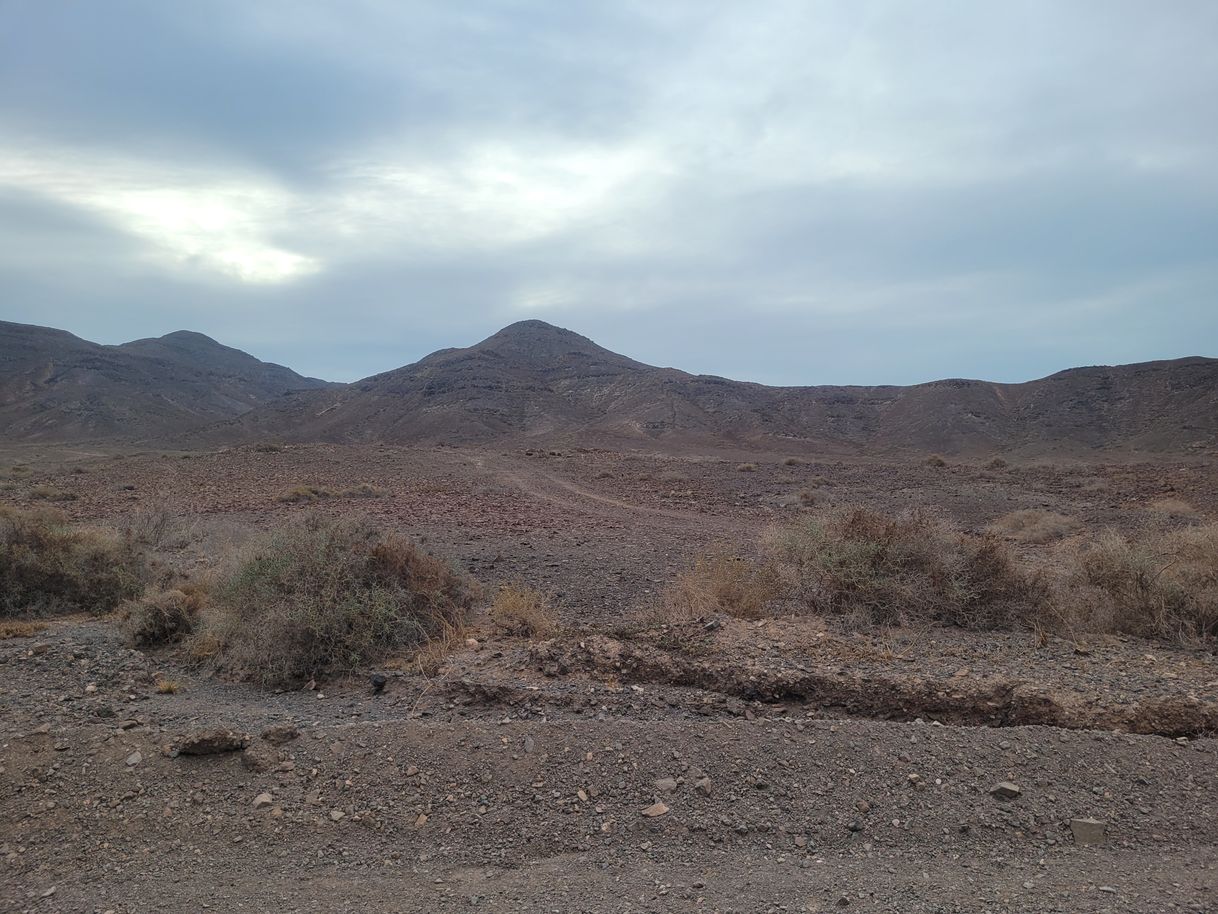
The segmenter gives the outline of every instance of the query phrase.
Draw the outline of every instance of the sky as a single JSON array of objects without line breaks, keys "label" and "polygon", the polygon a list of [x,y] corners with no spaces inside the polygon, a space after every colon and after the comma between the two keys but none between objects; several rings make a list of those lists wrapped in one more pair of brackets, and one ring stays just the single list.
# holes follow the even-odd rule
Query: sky
[{"label": "sky", "polygon": [[190,328],[309,375],[346,382],[409,363],[438,348],[468,345],[519,319],[545,319],[644,362],[772,384],[909,383],[951,376],[1022,381],[1068,367],[1218,353],[1218,5],[1209,0],[1016,0],[579,1],[241,0],[0,0],[0,319],[55,326],[105,344]]}]

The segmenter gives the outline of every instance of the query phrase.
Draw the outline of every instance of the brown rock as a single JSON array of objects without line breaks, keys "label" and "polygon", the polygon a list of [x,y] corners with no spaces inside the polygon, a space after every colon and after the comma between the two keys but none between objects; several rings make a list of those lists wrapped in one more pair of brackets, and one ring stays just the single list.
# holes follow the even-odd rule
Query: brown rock
[{"label": "brown rock", "polygon": [[657,802],[641,810],[641,814],[646,817],[653,818],[663,816],[669,812],[669,808],[665,803],[657,801]]},{"label": "brown rock", "polygon": [[241,751],[249,744],[249,736],[227,728],[213,728],[194,731],[181,738],[178,747],[179,754],[196,756]]}]

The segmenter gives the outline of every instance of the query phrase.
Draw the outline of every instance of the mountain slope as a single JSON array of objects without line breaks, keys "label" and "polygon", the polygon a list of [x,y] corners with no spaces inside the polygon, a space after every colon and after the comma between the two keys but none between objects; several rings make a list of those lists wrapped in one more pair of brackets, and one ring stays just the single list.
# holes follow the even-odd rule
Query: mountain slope
[{"label": "mountain slope", "polygon": [[580,335],[537,321],[525,321],[508,327],[473,347],[439,351],[413,364],[334,390],[298,393],[254,410],[213,433],[228,438],[282,437],[288,440],[385,443],[476,442],[508,437],[592,443],[652,441],[678,447],[719,443],[796,446],[839,451],[916,451],[955,454],[1011,453],[1081,455],[1097,450],[1167,453],[1214,446],[1218,439],[1218,360],[1197,358],[1123,366],[1074,369],[1020,385],[953,379],[904,387],[772,387],[648,366],[604,349]]},{"label": "mountain slope", "polygon": [[159,438],[240,415],[289,391],[323,388],[327,382],[302,377],[282,366],[266,363],[197,333],[184,331],[116,346],[101,346],[56,329],[0,321],[0,428],[8,440],[54,441]]}]

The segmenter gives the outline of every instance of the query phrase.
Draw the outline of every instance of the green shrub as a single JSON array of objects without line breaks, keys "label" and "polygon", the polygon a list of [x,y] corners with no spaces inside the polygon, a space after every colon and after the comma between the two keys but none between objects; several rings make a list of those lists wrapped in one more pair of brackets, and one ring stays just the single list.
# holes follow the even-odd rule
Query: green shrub
[{"label": "green shrub", "polygon": [[72,526],[64,515],[49,509],[22,510],[0,505],[0,616],[30,615],[35,616],[82,611],[104,614],[142,593],[148,572],[142,557],[131,544],[105,532]]},{"label": "green shrub", "polygon": [[267,686],[286,686],[329,673],[352,671],[397,652],[421,647],[462,622],[473,602],[474,586],[443,561],[420,551],[413,543],[394,535],[385,535],[363,522],[313,519],[272,536],[211,593],[212,610],[199,636],[198,656],[213,656],[221,668]]}]

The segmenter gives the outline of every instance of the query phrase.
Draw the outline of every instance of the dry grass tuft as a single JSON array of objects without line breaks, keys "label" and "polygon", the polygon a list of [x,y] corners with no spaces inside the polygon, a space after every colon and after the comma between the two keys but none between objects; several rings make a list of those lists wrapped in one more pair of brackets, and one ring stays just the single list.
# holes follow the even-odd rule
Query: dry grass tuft
[{"label": "dry grass tuft", "polygon": [[783,465],[790,467],[794,467],[807,465],[808,461],[800,457],[791,456],[784,459]]},{"label": "dry grass tuft", "polygon": [[72,526],[64,515],[49,509],[23,510],[0,506],[0,616],[33,616],[84,611],[102,614],[141,594],[149,572],[144,560],[131,543],[104,532]]},{"label": "dry grass tuft", "polygon": [[32,499],[56,502],[76,501],[79,497],[74,493],[65,491],[46,485],[39,485],[31,488],[29,494]]},{"label": "dry grass tuft", "polygon": [[1162,498],[1151,502],[1147,507],[1148,511],[1162,516],[1180,518],[1194,518],[1198,516],[1198,512],[1194,505],[1185,500],[1177,498]]},{"label": "dry grass tuft", "polygon": [[464,621],[474,599],[475,585],[442,560],[425,553],[407,539],[379,531],[366,522],[313,518],[273,535],[253,551],[237,570],[218,583],[210,595],[211,607],[189,647],[193,656],[211,658],[221,669],[267,686],[288,686],[327,674],[349,672],[402,651],[415,651]]},{"label": "dry grass tuft", "polygon": [[377,498],[384,497],[388,494],[387,490],[367,482],[363,482],[355,486],[344,489],[336,489],[313,485],[305,485],[297,486],[280,495],[277,500],[286,503],[310,503],[333,498]]},{"label": "dry grass tuft", "polygon": [[698,559],[693,566],[663,590],[655,613],[656,621],[682,621],[700,618],[717,613],[724,613],[741,619],[759,619],[769,614],[769,603],[783,597],[790,589],[790,580],[784,577],[782,569],[774,563],[757,561],[726,553],[716,553]]},{"label": "dry grass tuft", "polygon": [[518,584],[508,584],[500,588],[488,612],[490,620],[499,631],[505,634],[534,638],[551,638],[558,630],[557,616],[548,597],[536,589]]},{"label": "dry grass tuft", "polygon": [[754,463],[741,463],[736,466],[736,472],[755,472],[758,466]]},{"label": "dry grass tuft", "polygon": [[1030,544],[1045,544],[1078,533],[1082,528],[1081,522],[1076,519],[1054,512],[1037,509],[1024,509],[1011,512],[996,520],[989,527],[990,531],[996,534],[1008,537],[1018,542]]},{"label": "dry grass tuft", "polygon": [[1000,456],[996,456],[984,464],[984,468],[988,470],[1003,470],[1009,468],[1009,462]]},{"label": "dry grass tuft", "polygon": [[1079,567],[1083,580],[1103,594],[1104,627],[1127,634],[1187,642],[1202,639],[1218,638],[1218,523],[1154,535],[1136,542],[1111,532],[1079,554]]},{"label": "dry grass tuft", "polygon": [[173,680],[163,679],[158,679],[155,683],[154,687],[156,694],[169,695],[176,694],[180,689],[180,684]]},{"label": "dry grass tuft", "polygon": [[11,620],[0,620],[0,640],[31,637],[43,631],[48,627],[44,623],[26,620]]},{"label": "dry grass tuft", "polygon": [[940,468],[947,467],[947,462],[941,455],[931,455],[925,459],[924,464],[929,467]]},{"label": "dry grass tuft", "polygon": [[128,640],[134,646],[142,648],[156,647],[179,643],[187,637],[195,628],[205,602],[203,593],[196,589],[170,590],[148,595],[124,605],[122,609],[123,627]]}]

